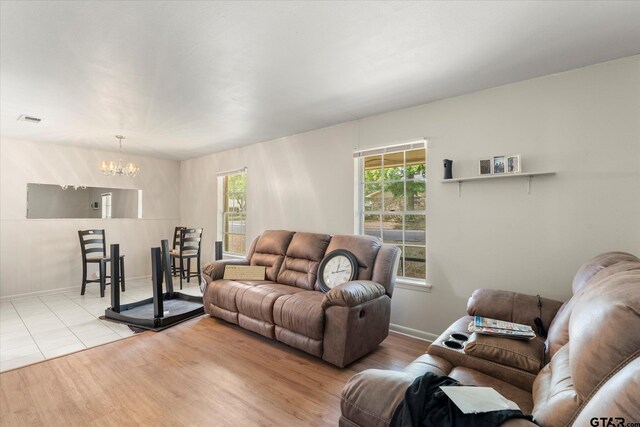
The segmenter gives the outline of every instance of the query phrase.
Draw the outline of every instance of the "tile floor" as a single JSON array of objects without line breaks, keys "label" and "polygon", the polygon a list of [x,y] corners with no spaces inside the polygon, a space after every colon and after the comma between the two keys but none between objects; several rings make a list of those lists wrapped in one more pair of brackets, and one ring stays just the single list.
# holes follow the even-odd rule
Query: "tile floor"
[{"label": "tile floor", "polygon": [[[0,372],[125,338],[133,334],[129,327],[125,325],[98,319],[110,305],[109,287],[104,298],[101,298],[97,284],[89,284],[85,295],[81,296],[79,291],[0,302]],[[121,303],[128,303],[152,297],[151,278],[127,281],[127,291],[121,294]],[[184,285],[183,292],[195,295],[201,294],[196,280]]]}]

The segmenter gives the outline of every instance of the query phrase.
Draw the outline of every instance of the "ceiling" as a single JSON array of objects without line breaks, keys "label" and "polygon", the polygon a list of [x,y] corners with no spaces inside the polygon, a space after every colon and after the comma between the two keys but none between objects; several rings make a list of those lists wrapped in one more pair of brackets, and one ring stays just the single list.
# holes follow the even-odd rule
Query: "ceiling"
[{"label": "ceiling", "polygon": [[[117,150],[116,134],[125,134],[124,152],[174,159],[184,159],[318,128],[512,82],[640,53],[640,2],[255,2],[123,2],[119,1],[25,2],[2,1],[0,13],[0,137]],[[45,118],[39,125],[16,121],[21,113]]]}]

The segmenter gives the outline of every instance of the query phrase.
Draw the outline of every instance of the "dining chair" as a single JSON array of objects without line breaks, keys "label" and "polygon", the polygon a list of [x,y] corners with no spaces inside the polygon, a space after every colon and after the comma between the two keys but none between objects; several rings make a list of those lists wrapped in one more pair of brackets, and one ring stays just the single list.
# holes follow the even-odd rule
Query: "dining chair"
[{"label": "dining chair", "polygon": [[[180,231],[187,228],[183,226],[176,226],[174,232],[173,238],[172,251],[179,251],[180,245]],[[179,270],[176,264],[176,258],[171,257],[171,272],[172,276],[175,276]]]},{"label": "dining chair", "polygon": [[[78,232],[81,248],[83,269],[81,295],[85,295],[86,283],[100,282],[100,295],[104,298],[106,285],[112,285],[105,280],[112,277],[106,274],[106,269],[107,265],[111,260],[106,253],[106,238],[104,229],[96,229],[94,230],[79,230]],[[88,264],[97,263],[99,268],[99,279],[87,279],[87,270]],[[125,291],[124,256],[123,254],[119,258],[120,274],[120,285],[123,292]]]},{"label": "dining chair", "polygon": [[[201,269],[201,244],[203,229],[201,228],[185,228],[180,230],[180,240],[178,249],[175,249],[170,252],[172,259],[179,260],[180,290],[183,288],[183,279],[186,279],[189,284],[191,277],[200,277]],[[191,260],[196,258],[197,270],[193,275],[191,272]],[[185,272],[185,259],[187,264],[186,275]]]}]

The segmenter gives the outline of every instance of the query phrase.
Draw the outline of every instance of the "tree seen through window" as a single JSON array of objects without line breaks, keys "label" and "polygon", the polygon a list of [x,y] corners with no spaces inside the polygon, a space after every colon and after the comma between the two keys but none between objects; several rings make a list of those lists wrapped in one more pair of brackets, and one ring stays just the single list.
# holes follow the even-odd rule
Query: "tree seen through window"
[{"label": "tree seen through window", "polygon": [[398,276],[426,280],[426,149],[416,149],[368,156],[364,156],[361,181],[362,200],[361,219],[364,234],[381,237],[385,243],[394,243],[402,249],[402,256],[398,271]]}]

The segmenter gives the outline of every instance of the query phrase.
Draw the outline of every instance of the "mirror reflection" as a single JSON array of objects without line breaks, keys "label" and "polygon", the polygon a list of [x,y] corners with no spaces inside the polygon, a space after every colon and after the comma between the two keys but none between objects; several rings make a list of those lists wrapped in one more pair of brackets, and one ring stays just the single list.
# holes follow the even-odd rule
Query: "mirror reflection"
[{"label": "mirror reflection", "polygon": [[141,190],[82,186],[72,185],[59,185],[28,183],[27,188],[27,218],[32,219],[59,218],[142,218]]}]

